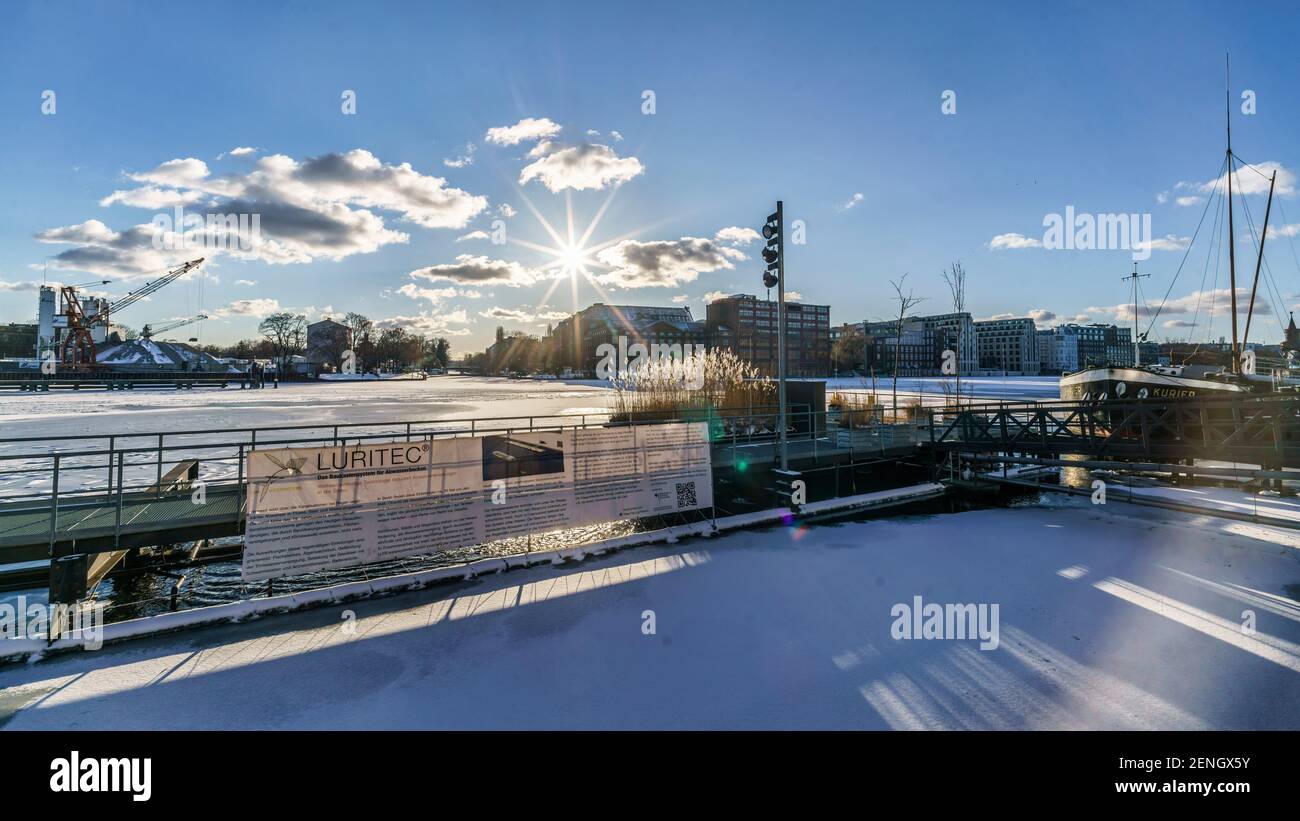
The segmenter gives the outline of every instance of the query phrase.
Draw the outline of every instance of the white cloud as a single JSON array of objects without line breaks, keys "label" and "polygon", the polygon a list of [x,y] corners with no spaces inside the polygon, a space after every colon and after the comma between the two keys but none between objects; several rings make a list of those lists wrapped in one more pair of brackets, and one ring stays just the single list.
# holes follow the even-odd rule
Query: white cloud
[{"label": "white cloud", "polygon": [[503,146],[513,146],[525,141],[531,141],[553,137],[560,132],[561,126],[547,118],[525,118],[513,125],[489,128],[484,138],[487,142]]},{"label": "white cloud", "polygon": [[[1273,172],[1277,172],[1275,194],[1289,196],[1296,192],[1296,175],[1276,161],[1268,161],[1254,165],[1255,170],[1244,167],[1239,168],[1234,175],[1233,194],[1267,195],[1270,187],[1270,178]],[[1193,188],[1207,194],[1224,187],[1224,181],[1227,175],[1226,170],[1225,174],[1214,180],[1198,184],[1190,183],[1179,183],[1177,188]]]},{"label": "white cloud", "polygon": [[671,301],[675,304],[683,304],[689,302],[690,300],[689,296],[682,294],[672,296]]},{"label": "white cloud", "polygon": [[234,282],[235,285],[240,286],[257,286],[257,281],[253,280],[243,279],[239,279]]},{"label": "white cloud", "polygon": [[[446,179],[419,174],[407,163],[386,165],[366,149],[354,149],[348,152],[327,154],[301,161],[279,154],[260,158],[251,172],[210,178],[205,164],[194,159],[168,161],[152,171],[130,175],[134,180],[201,192],[217,198],[248,199],[259,203],[268,202],[311,208],[333,205],[359,206],[397,212],[405,219],[428,228],[459,228],[487,208],[487,198],[446,186]],[[223,204],[217,210],[230,211]]]},{"label": "white cloud", "polygon": [[840,210],[845,211],[851,210],[853,208],[864,200],[864,195],[859,192],[855,192],[848,201],[842,205]]},{"label": "white cloud", "polygon": [[1189,195],[1185,196],[1180,196],[1176,198],[1175,202],[1178,206],[1185,207],[1193,206],[1203,202],[1203,197],[1195,195]]},{"label": "white cloud", "polygon": [[[285,155],[262,156],[249,172],[212,177],[203,161],[192,158],[170,160],[149,171],[127,175],[142,187],[110,194],[101,204],[122,204],[154,210],[176,204],[191,205],[187,210],[201,218],[210,215],[256,215],[261,233],[251,247],[229,253],[270,263],[306,263],[318,258],[338,259],[410,240],[407,233],[390,229],[377,211],[394,212],[400,219],[428,228],[462,228],[488,206],[487,199],[447,185],[445,179],[419,174],[408,163],[384,164],[364,148],[297,161]],[[81,245],[58,255],[55,262],[65,268],[120,275],[141,274],[173,261],[151,248],[156,228],[145,224],[116,234],[94,220],[81,224],[82,229],[94,222],[102,231],[75,236],[71,226],[38,233],[38,240]],[[205,248],[205,257],[227,248]]]},{"label": "white cloud", "polygon": [[996,236],[990,241],[988,247],[992,250],[1019,249],[1042,247],[1041,240],[1025,236],[1018,233],[1005,233]]},{"label": "white cloud", "polygon": [[474,240],[485,240],[490,239],[490,235],[486,231],[476,230],[457,237],[455,241],[458,243],[460,242]]},{"label": "white cloud", "polygon": [[501,203],[497,209],[497,213],[501,216],[507,218],[512,218],[517,214],[517,210],[513,206],[508,203]]},{"label": "white cloud", "polygon": [[643,242],[634,240],[626,240],[599,252],[596,259],[614,270],[595,277],[601,283],[628,288],[651,287],[675,287],[682,283],[694,281],[700,273],[733,268],[733,263],[747,258],[743,252],[710,239],[686,237],[676,240]]},{"label": "white cloud", "polygon": [[610,130],[609,135],[614,141],[619,142],[623,141],[624,139],[623,135],[619,131],[615,130]]},{"label": "white cloud", "polygon": [[1052,321],[1058,319],[1058,315],[1054,312],[1043,308],[1031,309],[1027,314],[1028,317],[1034,320],[1036,324],[1044,324]]},{"label": "white cloud", "polygon": [[469,320],[465,312],[461,310],[442,315],[429,313],[412,316],[395,316],[377,320],[374,326],[379,330],[402,328],[408,332],[426,336],[467,336],[472,332],[467,328],[451,326],[467,324]]},{"label": "white cloud", "polygon": [[256,153],[259,149],[254,147],[243,146],[234,148],[227,152],[223,152],[216,157],[217,160],[221,160],[227,157],[238,157],[251,155]]},{"label": "white cloud", "polygon": [[786,291],[784,297],[786,302],[800,302],[804,298],[800,291]]},{"label": "white cloud", "polygon": [[136,189],[118,190],[98,201],[101,207],[108,207],[114,204],[119,204],[151,210],[170,209],[179,206],[189,206],[204,199],[205,195],[199,191],[192,190],[184,191],[173,189],[166,189],[153,185],[147,185]]},{"label": "white cloud", "polygon": [[705,294],[702,300],[707,304],[712,302],[730,296],[726,292],[720,291],[712,291]]},{"label": "white cloud", "polygon": [[564,146],[549,142],[541,142],[528,155],[537,159],[522,169],[519,179],[521,185],[538,178],[552,193],[567,189],[582,190],[597,190],[627,181],[643,173],[644,167],[636,157],[621,157],[609,146],[593,143]]},{"label": "white cloud", "polygon": [[480,316],[489,319],[511,321],[521,323],[543,323],[561,320],[567,318],[570,314],[554,311],[541,311],[535,312],[520,308],[513,309],[495,306],[489,309],[479,312]]},{"label": "white cloud", "polygon": [[751,228],[732,226],[719,230],[715,235],[715,240],[734,245],[747,245],[752,242],[761,240],[761,235],[755,230]]},{"label": "white cloud", "polygon": [[153,247],[157,229],[149,224],[136,225],[121,232],[112,231],[102,222],[92,219],[82,223],[50,229],[36,233],[35,238],[40,242],[50,244],[67,244],[75,246],[52,256],[51,261],[61,269],[84,271],[109,278],[129,279],[166,267],[171,259]]},{"label": "white cloud", "polygon": [[188,187],[200,184],[210,173],[205,162],[194,158],[178,159],[164,162],[151,171],[138,173],[128,174],[128,178],[138,182],[175,187]]},{"label": "white cloud", "polygon": [[282,310],[278,300],[270,298],[236,300],[221,308],[208,312],[213,318],[224,318],[232,316],[251,316],[260,319]]},{"label": "white cloud", "polygon": [[[42,283],[34,281],[16,282],[12,282],[0,281],[0,292],[15,292],[38,291]],[[48,283],[53,286],[56,283]]]},{"label": "white cloud", "polygon": [[[1200,315],[1205,317],[1229,315],[1231,308],[1231,289],[1221,288],[1212,290],[1194,291],[1184,296],[1166,300],[1163,305],[1139,306],[1138,317],[1140,321],[1149,321],[1159,308],[1160,316]],[[1133,303],[1122,303],[1114,306],[1090,307],[1086,310],[1090,315],[1105,314],[1115,317],[1118,322],[1132,323],[1134,316]],[[1237,288],[1238,315],[1245,315],[1249,309],[1250,293],[1248,288]],[[1273,307],[1265,298],[1257,294],[1254,309],[1256,315],[1265,315],[1273,313]]]},{"label": "white cloud", "polygon": [[1294,223],[1277,226],[1277,225],[1268,227],[1267,238],[1290,237],[1300,236],[1300,223]]},{"label": "white cloud", "polygon": [[1185,250],[1191,242],[1191,237],[1178,237],[1172,234],[1169,234],[1162,238],[1156,238],[1148,242],[1133,242],[1133,250],[1138,251],[1147,249],[1165,251],[1176,251]]},{"label": "white cloud", "polygon": [[533,285],[540,277],[537,273],[513,261],[495,260],[487,257],[464,254],[456,257],[456,262],[430,266],[410,272],[409,277],[431,281],[448,281],[470,285],[502,285],[510,287]]},{"label": "white cloud", "polygon": [[473,165],[475,152],[477,147],[474,143],[467,143],[462,154],[453,158],[444,158],[442,162],[446,167],[456,169],[464,168]]},{"label": "white cloud", "polygon": [[396,291],[412,299],[427,299],[436,307],[445,300],[457,296],[458,292],[455,287],[435,288],[427,288],[411,283],[406,283]]}]

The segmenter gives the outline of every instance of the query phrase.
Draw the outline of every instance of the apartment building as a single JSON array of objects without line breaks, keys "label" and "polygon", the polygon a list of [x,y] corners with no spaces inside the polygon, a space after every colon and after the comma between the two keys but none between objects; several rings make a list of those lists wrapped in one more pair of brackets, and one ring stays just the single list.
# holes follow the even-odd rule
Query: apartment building
[{"label": "apartment building", "polygon": [[1041,369],[1037,331],[1033,318],[1003,318],[974,322],[980,370],[1014,374],[1038,374]]},{"label": "apartment building", "polygon": [[[706,307],[706,323],[712,347],[729,348],[752,364],[764,375],[776,376],[778,371],[778,314],[776,301],[761,300],[752,295],[736,294],[712,301]],[[831,369],[830,357],[831,339],[829,306],[786,302],[786,343],[787,375],[793,377],[827,376]]]}]

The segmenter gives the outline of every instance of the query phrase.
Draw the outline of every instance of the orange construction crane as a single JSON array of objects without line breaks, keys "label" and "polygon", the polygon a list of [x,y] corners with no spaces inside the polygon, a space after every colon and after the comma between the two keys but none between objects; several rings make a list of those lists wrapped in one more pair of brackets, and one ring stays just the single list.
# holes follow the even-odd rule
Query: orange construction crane
[{"label": "orange construction crane", "polygon": [[75,286],[63,286],[60,290],[63,301],[67,326],[60,350],[60,368],[66,370],[86,370],[98,367],[96,346],[91,331],[92,326],[102,325],[107,327],[111,314],[131,305],[192,270],[203,262],[204,257],[185,263],[114,302],[104,306],[101,312],[89,315],[84,312]]}]

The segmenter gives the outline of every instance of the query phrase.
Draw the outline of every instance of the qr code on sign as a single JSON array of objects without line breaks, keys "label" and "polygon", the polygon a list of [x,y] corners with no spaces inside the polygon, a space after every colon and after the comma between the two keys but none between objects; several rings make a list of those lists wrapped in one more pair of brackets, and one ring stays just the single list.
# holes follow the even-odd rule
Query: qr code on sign
[{"label": "qr code on sign", "polygon": [[679,509],[697,507],[696,485],[694,481],[688,482],[676,483],[677,505]]}]

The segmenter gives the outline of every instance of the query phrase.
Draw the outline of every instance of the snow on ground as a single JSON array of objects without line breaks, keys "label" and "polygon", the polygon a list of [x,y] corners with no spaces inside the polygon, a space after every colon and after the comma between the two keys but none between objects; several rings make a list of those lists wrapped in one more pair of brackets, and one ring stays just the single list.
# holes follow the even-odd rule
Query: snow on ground
[{"label": "snow on ground", "polygon": [[1256,516],[1262,519],[1277,519],[1300,525],[1300,499],[1255,491],[1246,492],[1232,487],[1198,486],[1129,486],[1116,487],[1110,491],[1112,499],[1121,499],[1128,495],[1154,497],[1213,510],[1224,510]]},{"label": "snow on ground", "polygon": [[[410,594],[123,644],[92,653],[0,669],[0,723],[7,728],[1065,728],[1300,728],[1300,539],[1294,531],[1186,514],[1055,498],[1041,506],[760,531],[630,550],[594,561],[521,570]],[[975,640],[893,640],[891,608],[919,596],[927,603],[999,604],[1000,646],[982,651]],[[1257,614],[1253,636],[1240,630],[1245,609]],[[641,631],[647,610],[656,616],[653,636]]]},{"label": "snow on ground", "polygon": [[[1059,377],[1014,376],[1000,377],[965,377],[961,377],[961,394],[964,399],[982,399],[994,401],[1031,401],[1060,400]],[[945,390],[955,392],[955,381],[950,378],[914,378],[900,377],[897,386],[900,397],[922,396],[931,402],[942,403],[948,395]],[[827,394],[834,391],[875,392],[879,397],[892,395],[893,385],[889,377],[878,377],[873,384],[869,378],[838,378],[827,380]]]}]

